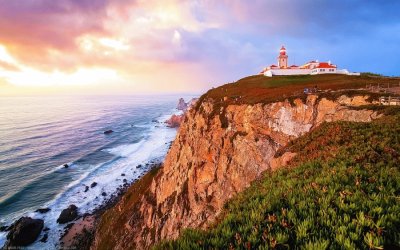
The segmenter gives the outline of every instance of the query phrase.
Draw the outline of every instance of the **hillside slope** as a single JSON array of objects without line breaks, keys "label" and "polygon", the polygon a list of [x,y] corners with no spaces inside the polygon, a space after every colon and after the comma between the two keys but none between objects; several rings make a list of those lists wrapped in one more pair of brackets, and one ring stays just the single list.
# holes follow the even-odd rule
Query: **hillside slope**
[{"label": "hillside slope", "polygon": [[371,123],[339,122],[325,123],[315,130],[295,140],[276,154],[278,158],[284,153],[290,152],[296,155],[290,162],[288,167],[272,172],[265,172],[263,178],[253,183],[252,186],[227,203],[219,221],[211,230],[186,230],[178,240],[162,243],[155,249],[267,249],[274,248],[341,249],[392,249],[400,245],[400,109],[390,109],[396,115],[386,116]]},{"label": "hillside slope", "polygon": [[[162,168],[153,179],[146,192],[140,193],[130,190],[119,204],[105,213],[98,227],[93,248],[106,249],[148,248],[161,240],[179,237],[181,230],[188,228],[206,228],[219,217],[226,201],[245,189],[265,171],[278,167],[282,163],[289,161],[294,155],[289,152],[283,154],[279,161],[272,160],[278,149],[285,146],[292,140],[301,136],[325,122],[341,121],[370,122],[382,116],[371,107],[362,108],[375,100],[378,94],[370,93],[355,88],[365,84],[363,78],[340,78],[336,75],[322,77],[317,76],[306,79],[293,77],[270,79],[265,79],[258,76],[244,79],[236,83],[211,90],[201,97],[194,108],[188,112],[175,140],[172,145]],[[293,94],[292,90],[301,91],[303,86],[318,85],[318,89],[323,91],[310,95]],[[340,85],[340,90],[332,91],[335,81]],[[257,79],[250,83],[248,79]],[[234,93],[243,93],[239,97]],[[133,201],[128,197],[135,197]]]}]

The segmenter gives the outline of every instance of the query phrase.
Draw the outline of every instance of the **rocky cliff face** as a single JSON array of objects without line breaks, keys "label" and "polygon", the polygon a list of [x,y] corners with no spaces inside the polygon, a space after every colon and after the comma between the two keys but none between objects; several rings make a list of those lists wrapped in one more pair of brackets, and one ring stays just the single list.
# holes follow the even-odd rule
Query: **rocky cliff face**
[{"label": "rocky cliff face", "polygon": [[[287,144],[291,140],[309,131],[323,122],[342,120],[349,121],[368,122],[378,117],[376,111],[355,109],[351,107],[368,104],[366,96],[349,97],[343,96],[333,101],[310,94],[305,100],[295,99],[292,104],[288,101],[267,104],[245,105],[231,105],[215,110],[215,103],[212,99],[203,101],[198,108],[189,111],[167,156],[163,167],[152,182],[149,189],[129,211],[125,225],[100,226],[97,233],[94,248],[104,248],[103,238],[111,239],[117,249],[135,247],[140,249],[147,248],[159,240],[177,237],[182,229],[190,227],[205,228],[213,222],[220,213],[225,202],[237,193],[244,189],[264,171],[284,164],[293,156],[287,155],[274,160],[274,155],[279,148]],[[117,214],[124,209],[122,202],[110,211]],[[124,233],[115,235],[113,227],[124,227]]]}]

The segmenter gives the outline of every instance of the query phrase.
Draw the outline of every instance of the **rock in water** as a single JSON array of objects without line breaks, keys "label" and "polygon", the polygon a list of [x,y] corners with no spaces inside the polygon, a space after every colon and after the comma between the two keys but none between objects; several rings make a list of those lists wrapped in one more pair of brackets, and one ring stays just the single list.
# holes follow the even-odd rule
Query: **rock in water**
[{"label": "rock in water", "polygon": [[40,240],[41,242],[46,243],[48,238],[48,234],[46,234],[48,233],[44,234],[43,238]]},{"label": "rock in water", "polygon": [[78,216],[78,210],[76,206],[74,205],[70,205],[70,206],[62,211],[58,219],[57,218],[57,223],[62,224],[64,224],[71,221],[75,220]]},{"label": "rock in water", "polygon": [[105,135],[113,133],[115,131],[111,130],[107,130],[103,132],[105,133],[103,134],[107,134]]},{"label": "rock in water", "polygon": [[62,165],[65,167],[63,168],[69,168],[69,165],[67,164]]},{"label": "rock in water", "polygon": [[41,208],[39,209],[38,209],[34,212],[37,212],[41,214],[43,214],[48,212],[52,209],[48,208]]},{"label": "rock in water", "polygon": [[175,128],[179,127],[183,120],[184,116],[185,115],[175,115],[175,114],[171,116],[170,119],[168,119],[165,123],[169,126],[167,127]]},{"label": "rock in water", "polygon": [[188,108],[188,104],[185,102],[183,98],[180,98],[178,102],[177,109],[180,110],[184,111]]},{"label": "rock in water", "polygon": [[29,217],[23,217],[18,220],[10,227],[11,229],[7,236],[7,241],[3,249],[13,248],[17,248],[27,246],[33,243],[37,238],[40,234],[44,226],[44,221],[40,219],[33,219]]}]

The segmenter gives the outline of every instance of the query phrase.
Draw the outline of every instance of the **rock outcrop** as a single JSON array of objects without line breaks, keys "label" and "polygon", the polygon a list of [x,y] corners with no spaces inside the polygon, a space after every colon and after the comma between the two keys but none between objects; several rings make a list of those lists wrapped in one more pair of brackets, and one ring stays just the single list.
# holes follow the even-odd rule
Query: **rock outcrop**
[{"label": "rock outcrop", "polygon": [[183,98],[180,98],[178,102],[177,109],[183,111],[185,111],[188,107],[188,102],[187,104]]},{"label": "rock outcrop", "polygon": [[199,98],[193,98],[188,102],[184,102],[186,101],[182,98],[180,98],[177,105],[177,110],[184,111],[184,112],[191,109],[194,105],[198,99]]},{"label": "rock outcrop", "polygon": [[[380,116],[372,110],[355,109],[351,107],[368,104],[366,96],[349,97],[343,96],[336,100],[330,100],[309,94],[305,100],[296,99],[292,102],[286,101],[267,104],[218,106],[212,99],[202,101],[197,108],[189,111],[167,156],[163,168],[154,179],[145,195],[139,198],[135,205],[130,209],[128,219],[121,224],[98,228],[93,248],[104,248],[103,239],[107,238],[108,244],[112,243],[116,249],[136,248],[140,249],[147,248],[159,240],[176,238],[183,228],[205,228],[216,219],[222,210],[224,203],[233,196],[247,187],[265,171],[286,164],[294,155],[289,154],[274,160],[274,155],[279,148],[322,123],[341,120],[346,121],[368,122]],[[119,211],[127,211],[117,205],[112,212],[117,218]],[[113,227],[123,227],[123,233],[117,235]]]},{"label": "rock outcrop", "polygon": [[184,118],[184,114],[178,115],[174,115],[176,114],[172,115],[167,121],[164,122],[166,123],[168,127],[174,128],[178,128],[182,122]]},{"label": "rock outcrop", "polygon": [[70,222],[74,220],[78,217],[78,208],[74,205],[70,205],[70,206],[62,211],[58,219],[57,218],[57,223],[62,224],[64,224]]},{"label": "rock outcrop", "polygon": [[190,100],[190,101],[186,103],[183,98],[180,98],[178,102],[177,109],[178,110],[183,111],[183,113],[181,114],[174,114],[167,120],[165,122],[169,128],[178,128],[183,121],[187,112],[188,111],[193,107],[198,99],[199,98],[194,98]]},{"label": "rock outcrop", "polygon": [[44,226],[44,221],[39,219],[33,219],[29,217],[23,217],[18,220],[10,227],[10,231],[7,236],[7,241],[3,249],[15,249],[28,246],[33,243],[37,239],[41,232]]}]

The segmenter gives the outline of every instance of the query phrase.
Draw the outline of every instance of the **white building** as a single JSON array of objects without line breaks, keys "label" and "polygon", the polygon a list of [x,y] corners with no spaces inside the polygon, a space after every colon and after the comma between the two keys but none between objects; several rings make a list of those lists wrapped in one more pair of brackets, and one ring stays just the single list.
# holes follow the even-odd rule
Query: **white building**
[{"label": "white building", "polygon": [[293,66],[288,66],[288,56],[286,50],[284,46],[281,47],[280,52],[278,59],[278,66],[274,65],[271,65],[263,69],[263,70],[259,73],[269,77],[281,75],[306,75],[329,74],[337,74],[356,75],[360,75],[360,73],[351,73],[345,69],[338,69],[336,65],[335,65],[330,62],[325,62],[311,61],[301,66],[291,65]]}]

